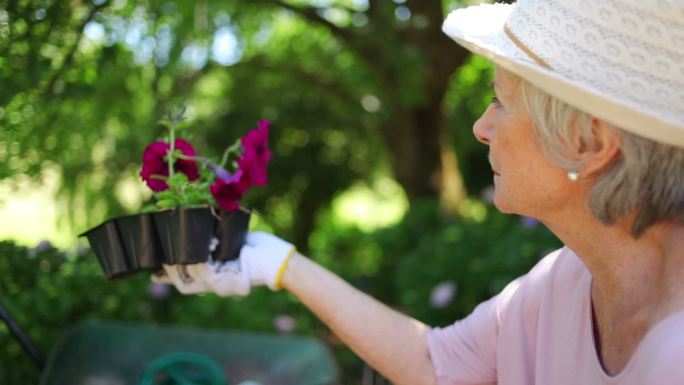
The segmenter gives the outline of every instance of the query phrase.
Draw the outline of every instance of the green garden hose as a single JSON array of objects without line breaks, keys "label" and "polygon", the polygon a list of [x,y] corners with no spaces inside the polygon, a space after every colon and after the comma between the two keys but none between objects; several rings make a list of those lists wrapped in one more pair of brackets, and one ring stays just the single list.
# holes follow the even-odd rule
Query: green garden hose
[{"label": "green garden hose", "polygon": [[148,365],[138,385],[228,385],[227,380],[221,368],[217,363],[205,356],[200,354],[189,352],[175,352],[163,356],[157,359]]}]

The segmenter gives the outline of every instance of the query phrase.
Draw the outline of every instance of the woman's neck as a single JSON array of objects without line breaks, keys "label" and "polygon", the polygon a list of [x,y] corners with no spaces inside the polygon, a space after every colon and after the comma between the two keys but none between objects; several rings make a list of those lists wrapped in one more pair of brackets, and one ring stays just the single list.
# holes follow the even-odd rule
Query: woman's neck
[{"label": "woman's neck", "polygon": [[601,223],[587,212],[582,219],[582,214],[578,214],[574,221],[555,222],[551,221],[546,224],[557,236],[581,258],[591,272],[594,284],[592,292],[595,307],[607,317],[613,319],[628,319],[632,316],[638,316],[645,311],[660,320],[663,312],[668,314],[684,307],[684,282],[681,278],[684,274],[684,225],[677,223],[662,223],[650,227],[637,239],[630,234],[631,218],[626,218],[608,227]]},{"label": "woman's neck", "polygon": [[608,227],[588,215],[583,219],[576,213],[573,221],[556,222],[550,221],[546,225],[585,262],[592,275],[592,301],[594,334],[598,356],[606,372],[610,375],[615,375],[624,369],[646,333],[660,321],[678,311],[684,310],[684,282],[681,278],[684,274],[684,225],[672,223],[659,224],[649,228],[637,239],[630,234],[630,221],[626,219]]}]

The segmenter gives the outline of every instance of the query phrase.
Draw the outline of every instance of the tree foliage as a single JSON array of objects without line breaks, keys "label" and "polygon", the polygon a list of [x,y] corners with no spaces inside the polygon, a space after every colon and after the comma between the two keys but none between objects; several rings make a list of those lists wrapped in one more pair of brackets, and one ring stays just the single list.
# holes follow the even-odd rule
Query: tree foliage
[{"label": "tree foliage", "polygon": [[[159,121],[171,108],[186,104],[189,118],[182,124],[182,135],[201,153],[218,158],[225,147],[262,119],[271,119],[272,160],[268,186],[249,193],[247,204],[255,207],[261,222],[370,294],[430,323],[443,324],[463,315],[517,274],[522,273],[556,242],[543,228],[521,226],[517,218],[504,218],[474,199],[491,181],[485,147],[473,140],[470,126],[488,102],[492,66],[480,58],[470,58],[439,30],[446,10],[466,1],[408,0],[150,0],[142,2],[127,0],[0,0],[0,181],[7,183],[29,176],[39,185],[47,173],[59,174],[61,214],[75,235],[108,217],[138,211],[150,195],[139,178],[143,148],[165,132]],[[0,262],[0,295],[46,352],[67,327],[90,318],[103,318],[272,331],[274,314],[286,314],[298,321],[294,332],[319,336],[335,348],[349,384],[360,372],[360,362],[304,308],[289,296],[258,292],[244,300],[172,295],[162,298],[147,297],[148,280],[142,274],[123,283],[104,281],[91,254],[66,256],[57,250],[35,252],[4,242]],[[404,190],[412,208],[397,226],[370,233],[337,222],[329,206],[337,195],[359,181],[370,183],[380,176],[392,176]],[[437,284],[453,281],[459,294],[451,304],[436,309],[428,299]],[[466,193],[481,215],[478,220],[443,215],[443,208],[462,208]],[[0,332],[1,362],[16,362],[22,353]],[[27,366],[13,366],[12,378],[38,378]]]},{"label": "tree foliage", "polygon": [[[93,1],[75,2],[15,0],[0,10],[0,102],[0,180],[29,175],[39,181],[46,169],[60,174],[63,217],[79,231],[110,216],[134,210],[147,195],[136,179],[143,147],[164,132],[157,122],[171,107],[185,103],[191,111],[186,130],[203,152],[218,152],[230,139],[252,127],[258,118],[272,119],[275,152],[270,185],[252,200],[278,230],[304,248],[317,214],[334,196],[358,180],[371,180],[380,173],[394,175],[411,200],[439,196],[453,203],[464,197],[453,148],[453,131],[446,128],[456,106],[447,103],[448,89],[459,88],[455,70],[467,56],[439,30],[446,6],[438,1],[358,1],[292,2],[275,0],[177,1]],[[478,155],[480,168],[484,161],[481,148]],[[286,214],[296,206],[298,215]]]}]

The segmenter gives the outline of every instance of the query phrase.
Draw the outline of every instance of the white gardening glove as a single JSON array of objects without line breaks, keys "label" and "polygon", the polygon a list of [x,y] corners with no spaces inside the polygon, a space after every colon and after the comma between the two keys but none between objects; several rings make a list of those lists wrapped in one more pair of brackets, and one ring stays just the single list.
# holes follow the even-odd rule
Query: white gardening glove
[{"label": "white gardening glove", "polygon": [[248,273],[251,286],[266,285],[273,290],[277,290],[281,288],[281,279],[289,260],[296,252],[296,248],[291,244],[271,234],[263,232],[253,232],[247,234],[245,245],[241,249],[239,260],[242,260],[242,265]]},{"label": "white gardening glove", "polygon": [[245,296],[249,294],[251,286],[246,272],[241,266],[241,262],[239,259],[222,263],[217,261],[210,261],[203,263],[184,265],[163,265],[164,269],[161,272],[153,274],[151,278],[153,283],[161,283],[174,285],[182,294],[197,294],[209,292],[213,292],[220,296]]},{"label": "white gardening glove", "polygon": [[164,265],[164,273],[152,275],[152,282],[172,284],[183,294],[195,294],[209,292],[213,292],[221,296],[237,295],[242,296],[249,294],[251,286],[266,285],[273,290],[280,290],[280,281],[288,260],[297,251],[293,245],[271,234],[261,232],[247,233],[245,245],[241,248],[239,259],[225,262],[211,261],[204,263],[188,265]]}]

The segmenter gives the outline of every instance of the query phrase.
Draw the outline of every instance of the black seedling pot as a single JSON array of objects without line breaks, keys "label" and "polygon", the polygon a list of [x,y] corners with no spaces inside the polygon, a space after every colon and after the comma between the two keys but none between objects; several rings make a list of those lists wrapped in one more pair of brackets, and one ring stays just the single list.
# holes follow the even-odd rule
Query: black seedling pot
[{"label": "black seedling pot", "polygon": [[112,278],[126,274],[130,272],[130,268],[127,256],[117,228],[115,220],[109,220],[80,235],[86,236],[97,258],[104,273],[108,278]]},{"label": "black seedling pot", "polygon": [[115,220],[131,271],[148,270],[156,270],[160,268],[164,262],[164,256],[161,244],[154,223],[152,213],[144,213],[135,215],[120,217]]},{"label": "black seedling pot", "polygon": [[[166,259],[166,264],[189,264],[203,262],[207,260],[210,253],[215,260],[224,260],[238,258],[240,249],[244,243],[249,223],[250,213],[242,210],[229,213],[221,209],[215,209],[213,213],[209,207],[203,208],[181,208],[155,213],[154,218],[155,224]],[[218,247],[215,245],[218,240]]]},{"label": "black seedling pot", "polygon": [[240,250],[244,244],[248,230],[251,213],[245,210],[240,209],[231,213],[224,210],[219,211],[220,220],[215,221],[215,233],[220,242],[217,248],[212,255],[215,260],[222,261],[237,259],[239,256]]},{"label": "black seedling pot", "polygon": [[232,213],[219,209],[212,210],[208,208],[182,208],[154,213],[146,213],[115,218],[107,221],[80,235],[86,236],[107,278],[119,277],[143,270],[157,270],[164,264],[188,264],[205,262],[210,254],[216,260],[224,261],[238,258],[240,250],[245,241],[251,213],[246,210],[241,209]]}]

